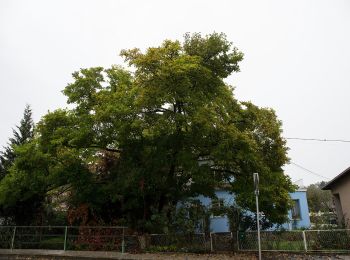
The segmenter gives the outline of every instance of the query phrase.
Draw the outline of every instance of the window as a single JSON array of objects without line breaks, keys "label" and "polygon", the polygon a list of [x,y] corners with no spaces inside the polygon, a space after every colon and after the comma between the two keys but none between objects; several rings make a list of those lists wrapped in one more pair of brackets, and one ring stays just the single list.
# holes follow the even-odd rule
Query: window
[{"label": "window", "polygon": [[301,219],[300,204],[299,200],[293,200],[293,206],[291,211],[292,215],[292,219],[295,220]]},{"label": "window", "polygon": [[225,210],[224,199],[220,198],[217,198],[212,200],[211,207],[212,217],[221,217],[225,215]]}]

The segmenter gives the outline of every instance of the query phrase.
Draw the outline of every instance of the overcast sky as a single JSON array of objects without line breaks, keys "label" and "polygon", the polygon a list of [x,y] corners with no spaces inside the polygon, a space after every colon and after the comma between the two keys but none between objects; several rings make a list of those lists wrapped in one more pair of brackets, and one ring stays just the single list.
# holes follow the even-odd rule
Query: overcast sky
[{"label": "overcast sky", "polygon": [[[82,0],[32,1],[0,0],[0,146],[5,145],[12,132],[11,128],[20,122],[26,102],[31,105],[36,123],[48,110],[66,107],[66,100],[61,91],[71,79],[71,73],[80,68],[95,66],[107,67],[113,64],[123,64],[118,52],[125,48],[157,46],[165,39],[182,39],[185,32],[199,32],[206,34],[213,32],[224,32],[228,37],[245,55],[240,71],[226,81],[236,87],[235,95],[239,100],[252,102],[260,106],[274,108],[283,123],[284,137],[341,139],[350,140],[349,101],[350,87],[350,0],[335,0],[247,1],[205,1],[201,0],[173,1],[124,1]],[[350,143],[322,142],[288,140],[291,161],[325,177],[332,178],[350,165]],[[327,179],[318,177],[292,164],[285,167],[286,172],[294,180],[302,179],[308,184]]]}]

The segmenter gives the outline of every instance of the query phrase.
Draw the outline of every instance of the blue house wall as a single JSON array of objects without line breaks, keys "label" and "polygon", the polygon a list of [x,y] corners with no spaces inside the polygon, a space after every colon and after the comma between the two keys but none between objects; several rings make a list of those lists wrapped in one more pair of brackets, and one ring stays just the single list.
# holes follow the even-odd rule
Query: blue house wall
[{"label": "blue house wall", "polygon": [[306,190],[302,189],[300,189],[295,192],[291,193],[290,194],[292,200],[297,201],[298,204],[299,202],[300,210],[300,218],[296,220],[292,220],[292,213],[290,209],[288,213],[289,222],[282,225],[283,229],[289,229],[289,230],[301,228],[309,228],[311,224],[310,221],[308,204],[307,201]]},{"label": "blue house wall", "polygon": [[[292,221],[292,212],[293,211],[289,210],[288,215],[289,222],[283,224],[282,228],[289,230],[301,228],[310,228],[310,223],[309,212],[306,195],[306,190],[299,190],[295,192],[290,193],[291,199],[297,201],[300,207],[300,218]],[[211,216],[210,221],[210,232],[229,232],[230,230],[228,217],[225,215],[221,216]],[[234,194],[228,192],[224,190],[219,190],[215,192],[218,199],[223,199],[225,205],[233,205],[235,201]],[[203,205],[209,208],[211,205],[211,199],[207,197],[203,196],[199,196],[198,198]],[[276,229],[281,228],[276,225],[271,229]]]},{"label": "blue house wall", "polygon": [[[211,216],[210,219],[210,231],[213,232],[227,232],[230,230],[228,217],[225,215],[221,216]],[[229,192],[221,190],[219,190],[215,192],[218,199],[223,199],[225,205],[233,205],[234,201],[234,195],[229,193]],[[198,198],[203,206],[206,206],[208,209],[211,205],[211,200],[209,197],[199,196]]]}]

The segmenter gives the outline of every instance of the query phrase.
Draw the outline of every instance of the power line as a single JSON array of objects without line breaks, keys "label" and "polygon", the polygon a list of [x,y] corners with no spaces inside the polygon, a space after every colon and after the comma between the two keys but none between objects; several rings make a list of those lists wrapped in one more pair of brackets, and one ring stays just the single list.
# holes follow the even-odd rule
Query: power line
[{"label": "power line", "polygon": [[304,169],[303,170],[319,177],[323,177],[322,178],[330,180],[330,178],[324,176],[314,172],[300,165],[293,162],[289,162],[292,164],[300,168],[300,169]]},{"label": "power line", "polygon": [[309,141],[313,141],[328,142],[339,142],[350,143],[350,140],[336,139],[327,139],[311,138],[307,138],[291,137],[287,137],[284,139],[293,140]]}]

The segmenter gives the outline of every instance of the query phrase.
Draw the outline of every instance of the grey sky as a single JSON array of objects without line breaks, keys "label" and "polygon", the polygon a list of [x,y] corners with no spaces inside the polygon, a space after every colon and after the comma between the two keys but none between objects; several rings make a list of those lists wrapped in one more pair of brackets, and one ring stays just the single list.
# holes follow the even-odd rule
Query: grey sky
[{"label": "grey sky", "polygon": [[[118,56],[121,49],[136,47],[144,48],[157,45],[167,38],[181,40],[184,33],[193,32],[210,33],[214,31],[226,33],[229,39],[246,55],[241,65],[241,72],[230,77],[227,81],[236,87],[235,96],[241,100],[250,100],[257,105],[274,108],[283,123],[285,137],[344,139],[350,140],[349,103],[350,87],[350,1],[333,0],[253,1],[205,1],[201,0],[173,1],[117,1],[89,1],[85,0],[53,1],[0,0],[0,13],[0,145],[4,145],[12,134],[11,129],[21,119],[25,103],[32,105],[35,122],[48,111],[67,106],[61,91],[71,79],[71,73],[79,68],[95,66],[106,66],[123,63]],[[350,165],[349,155],[350,143],[332,143],[290,140],[287,144],[290,148],[289,155],[292,161],[324,176],[331,178]],[[284,168],[294,181],[303,177],[305,184],[323,180],[293,165]]]}]

